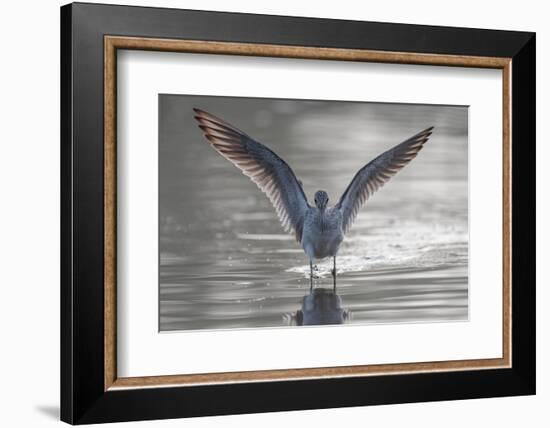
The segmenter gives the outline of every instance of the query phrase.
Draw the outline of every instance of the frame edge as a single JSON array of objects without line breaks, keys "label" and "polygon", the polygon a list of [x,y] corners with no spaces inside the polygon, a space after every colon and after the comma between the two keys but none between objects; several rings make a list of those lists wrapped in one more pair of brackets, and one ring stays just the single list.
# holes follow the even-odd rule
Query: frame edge
[{"label": "frame edge", "polygon": [[[510,164],[511,84],[511,58],[409,53],[306,46],[238,43],[232,42],[214,42],[206,40],[166,39],[104,35],[104,179],[105,222],[104,227],[104,291],[104,390],[149,387],[184,386],[230,384],[235,382],[282,381],[347,377],[356,377],[386,374],[399,374],[507,368],[511,367],[511,308],[510,245],[511,193],[509,168]],[[400,364],[387,364],[276,370],[263,370],[248,372],[118,378],[116,372],[116,168],[116,67],[118,49],[228,55],[363,62],[492,68],[502,70],[503,120],[503,132],[502,136],[503,154],[503,308],[502,344],[503,353],[501,358]]]},{"label": "frame edge", "polygon": [[536,33],[531,33],[529,39],[512,59],[512,123],[511,127],[512,139],[512,206],[518,207],[512,210],[512,303],[512,360],[513,370],[521,380],[521,389],[524,394],[531,395],[536,393],[536,225]]},{"label": "frame edge", "polygon": [[73,237],[72,212],[72,136],[73,132],[72,119],[73,96],[72,53],[73,42],[72,29],[72,4],[60,7],[60,152],[60,163],[61,167],[60,178],[60,225],[61,235],[60,242],[60,274],[61,281],[60,304],[60,322],[61,326],[60,349],[60,420],[69,423],[75,423],[74,412],[73,337],[73,287],[72,256],[73,252],[72,241]]}]

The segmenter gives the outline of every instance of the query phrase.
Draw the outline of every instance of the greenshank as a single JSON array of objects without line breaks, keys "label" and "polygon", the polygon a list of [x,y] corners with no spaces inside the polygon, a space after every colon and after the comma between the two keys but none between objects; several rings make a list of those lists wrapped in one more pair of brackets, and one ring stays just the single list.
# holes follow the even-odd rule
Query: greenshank
[{"label": "greenshank", "polygon": [[350,230],[359,210],[368,199],[392,177],[415,157],[432,134],[433,126],[422,131],[386,151],[362,167],[355,175],[335,206],[328,207],[329,197],[325,191],[319,189],[314,196],[315,207],[309,204],[301,184],[288,164],[273,151],[227,122],[205,111],[195,108],[195,117],[206,138],[214,149],[248,176],[270,200],[285,231],[294,233],[296,239],[301,245],[309,260],[310,268],[310,290],[313,286],[313,261],[329,257],[333,257],[333,267],[332,272],[334,288],[336,288],[336,256],[346,233]]}]

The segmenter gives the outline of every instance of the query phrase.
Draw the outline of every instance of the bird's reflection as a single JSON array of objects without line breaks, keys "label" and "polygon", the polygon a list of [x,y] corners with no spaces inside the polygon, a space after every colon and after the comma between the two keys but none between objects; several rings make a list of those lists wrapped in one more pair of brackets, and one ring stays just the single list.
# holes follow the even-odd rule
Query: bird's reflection
[{"label": "bird's reflection", "polygon": [[299,326],[312,325],[318,325],[341,324],[345,323],[349,318],[349,311],[343,308],[341,298],[334,289],[318,288],[314,288],[308,295],[304,296],[301,307],[292,317],[292,323]]}]

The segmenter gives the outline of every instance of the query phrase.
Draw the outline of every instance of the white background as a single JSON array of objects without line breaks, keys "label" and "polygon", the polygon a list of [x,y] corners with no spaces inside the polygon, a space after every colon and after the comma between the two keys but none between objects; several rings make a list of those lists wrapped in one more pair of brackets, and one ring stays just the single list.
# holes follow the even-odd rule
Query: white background
[{"label": "white background", "polygon": [[[1,418],[3,426],[41,427],[58,425],[59,369],[59,18],[59,0],[6,2],[1,9],[0,18],[3,45],[0,89],[2,151],[0,173],[2,196],[0,234],[2,267],[0,271],[1,297],[0,324],[2,328],[0,367],[2,375]],[[548,365],[550,346],[550,317],[546,308],[549,295],[547,286],[550,279],[548,242],[550,236],[548,223],[543,220],[550,217],[549,192],[542,185],[550,181],[550,170],[541,163],[550,156],[548,128],[543,125],[550,114],[548,106],[549,84],[545,76],[549,75],[550,30],[547,24],[548,13],[540,1],[500,1],[484,2],[465,0],[447,7],[438,1],[359,2],[351,0],[332,2],[282,0],[259,2],[240,0],[219,0],[157,1],[126,1],[135,4],[351,19],[537,31],[538,77],[537,116],[538,166],[537,241],[538,253],[537,326],[538,396],[324,410],[148,422],[127,424],[123,426],[233,427],[328,426],[352,425],[463,428],[468,426],[531,427],[547,426],[550,397],[550,369]]]},{"label": "white background", "polygon": [[[501,166],[502,148],[502,74],[500,70],[389,64],[351,63],[273,58],[232,57],[159,52],[125,51],[118,54],[118,165],[118,257],[117,261],[118,323],[117,374],[122,377],[294,368],[493,358],[502,357],[502,266],[500,258],[487,263],[485,254],[500,254],[502,246],[502,171]],[[457,105],[469,105],[469,176],[470,184],[469,201],[469,322],[417,323],[374,325],[325,326],[313,328],[236,329],[231,331],[201,331],[158,334],[158,207],[150,202],[158,200],[158,93],[197,94],[362,101]],[[225,353],[220,360],[218,352],[204,352],[214,345]],[[222,68],[224,77],[223,82],[214,83]],[[253,67],[255,79],[243,79]],[[491,169],[486,168],[487,160],[495,160]],[[340,82],[326,86],[325,82]]]}]

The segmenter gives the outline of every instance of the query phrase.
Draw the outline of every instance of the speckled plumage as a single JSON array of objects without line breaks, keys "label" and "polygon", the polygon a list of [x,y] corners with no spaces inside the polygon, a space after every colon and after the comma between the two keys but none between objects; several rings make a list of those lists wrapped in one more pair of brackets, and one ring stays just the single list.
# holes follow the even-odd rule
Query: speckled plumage
[{"label": "speckled plumage", "polygon": [[301,244],[310,261],[311,277],[313,260],[328,257],[334,257],[334,281],[336,277],[335,258],[346,233],[348,232],[360,209],[367,199],[416,156],[432,133],[433,127],[428,128],[381,154],[358,171],[334,207],[327,207],[328,195],[323,191],[316,191],[315,196],[315,207],[309,204],[301,184],[288,164],[273,151],[225,121],[200,109],[194,109],[199,126],[214,149],[231,162],[253,181],[272,203],[285,231],[293,231],[297,241]]},{"label": "speckled plumage", "polygon": [[305,215],[301,243],[304,250],[309,259],[320,259],[336,256],[341,243],[344,239],[343,224],[343,217],[341,211],[334,207],[327,208],[323,210],[316,207],[309,207]]}]

